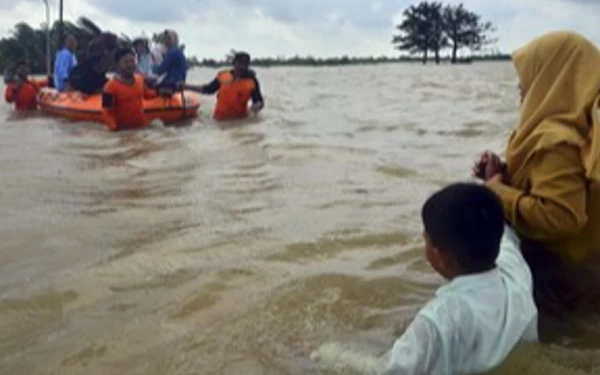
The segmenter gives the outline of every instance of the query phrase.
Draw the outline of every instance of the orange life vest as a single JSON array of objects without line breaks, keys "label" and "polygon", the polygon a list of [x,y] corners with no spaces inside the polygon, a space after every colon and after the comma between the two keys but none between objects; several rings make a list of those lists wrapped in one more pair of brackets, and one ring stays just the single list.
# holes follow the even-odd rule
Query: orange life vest
[{"label": "orange life vest", "polygon": [[251,77],[245,78],[235,78],[231,71],[223,71],[218,74],[217,78],[220,84],[216,105],[213,116],[217,121],[243,118],[247,116],[248,112],[248,103],[256,86],[255,80]]},{"label": "orange life vest", "polygon": [[29,111],[37,109],[37,95],[41,88],[47,86],[47,81],[43,80],[39,81],[33,80],[28,80],[22,84],[19,90],[15,90],[16,85],[13,83],[8,84],[5,90],[5,101],[8,103],[14,103],[16,111]]}]

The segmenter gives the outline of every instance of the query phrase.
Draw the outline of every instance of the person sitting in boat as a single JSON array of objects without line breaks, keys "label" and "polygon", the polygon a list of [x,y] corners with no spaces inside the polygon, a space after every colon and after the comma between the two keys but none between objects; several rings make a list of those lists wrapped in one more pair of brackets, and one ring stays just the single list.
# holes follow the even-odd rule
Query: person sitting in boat
[{"label": "person sitting in boat", "polygon": [[78,91],[86,95],[91,95],[101,93],[104,86],[108,80],[106,75],[111,65],[111,59],[113,55],[113,51],[107,50],[104,41],[97,40],[90,43],[89,47],[83,62],[76,67],[71,73],[69,77],[69,89],[72,91]]},{"label": "person sitting in boat", "polygon": [[152,79],[154,76],[153,72],[152,74],[153,57],[149,49],[149,43],[147,39],[143,38],[138,38],[133,41],[132,45],[135,50],[137,59],[137,70],[140,74],[146,78]]},{"label": "person sitting in boat", "polygon": [[149,88],[145,85],[144,78],[141,74],[136,73],[136,65],[135,54],[132,49],[119,49],[115,54],[115,60],[117,64],[117,74],[105,85],[102,96],[102,107],[105,125],[112,131],[123,129],[139,128],[147,126],[149,122],[143,111],[143,100],[157,97],[155,90]]},{"label": "person sitting in boat", "polygon": [[[238,119],[246,117],[249,111],[256,114],[264,108],[264,101],[258,80],[254,71],[249,68],[251,59],[249,54],[244,52],[235,53],[233,60],[233,69],[220,72],[214,80],[209,84],[200,86],[188,85],[183,85],[183,88],[205,94],[214,94],[218,92],[217,101],[213,116],[218,121]],[[252,105],[248,112],[248,102],[252,99]]]},{"label": "person sitting in boat", "polygon": [[104,32],[90,42],[87,49],[84,61],[75,68],[71,73],[69,77],[69,91],[78,91],[86,95],[98,94],[102,92],[104,85],[108,82],[107,73],[114,63],[114,54],[118,44],[118,39],[114,33]]},{"label": "person sitting in boat", "polygon": [[160,65],[164,59],[168,50],[164,43],[165,35],[163,32],[162,34],[158,34],[155,40],[151,49],[152,61],[152,66],[156,65]]},{"label": "person sitting in boat", "polygon": [[88,50],[92,51],[103,50],[108,53],[114,54],[119,46],[119,41],[117,35],[113,33],[109,32],[102,32],[100,35],[91,41],[88,46]]},{"label": "person sitting in boat", "polygon": [[108,79],[106,76],[109,66],[104,58],[103,55],[92,55],[82,63],[77,66],[71,73],[69,77],[69,91],[78,91],[85,95],[93,95],[101,92]]},{"label": "person sitting in boat", "polygon": [[567,328],[569,336],[577,327],[566,327],[580,319],[572,314],[596,314],[600,298],[600,230],[600,120],[600,51],[593,42],[574,32],[558,31],[543,35],[513,53],[513,62],[520,81],[521,107],[518,125],[509,140],[506,150],[506,162],[492,152],[484,153],[474,167],[474,175],[485,181],[503,202],[507,220],[523,238],[524,252],[532,269],[536,283],[536,298],[541,314],[540,323],[544,341],[553,341],[562,335],[557,327]]},{"label": "person sitting in boat", "polygon": [[158,65],[153,66],[152,71],[155,74],[159,76],[164,74],[164,77],[155,85],[157,89],[162,91],[167,90],[173,91],[186,81],[187,73],[187,62],[184,54],[179,45],[179,38],[177,33],[173,30],[166,30],[163,35],[163,42],[167,50],[163,61]]},{"label": "person sitting in boat", "polygon": [[5,101],[8,103],[14,103],[15,109],[18,111],[29,111],[37,109],[37,95],[42,87],[48,87],[48,80],[34,80],[29,77],[30,71],[29,65],[24,59],[15,64],[15,70],[14,75],[10,75],[5,78],[5,82],[7,86],[5,90]]},{"label": "person sitting in boat", "polygon": [[77,46],[77,39],[72,35],[68,35],[65,39],[64,48],[56,54],[54,66],[54,87],[59,91],[64,91],[67,87],[69,76],[73,69],[77,66],[78,62],[75,53]]}]

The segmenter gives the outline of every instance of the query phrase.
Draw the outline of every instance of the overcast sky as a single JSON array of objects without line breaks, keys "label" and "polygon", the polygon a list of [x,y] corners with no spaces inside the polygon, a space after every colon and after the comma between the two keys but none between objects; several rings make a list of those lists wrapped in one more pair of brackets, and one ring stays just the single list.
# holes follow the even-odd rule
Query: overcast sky
[{"label": "overcast sky", "polygon": [[[395,55],[390,39],[405,7],[417,1],[398,0],[152,0],[65,0],[65,18],[73,20],[82,15],[89,17],[103,28],[137,37],[144,31],[148,34],[166,28],[173,28],[179,31],[182,42],[186,44],[188,54],[203,57],[221,58],[231,49],[243,49],[255,56],[296,55],[332,56],[337,55]],[[495,24],[499,40],[496,47],[503,52],[509,52],[541,33],[556,29],[577,30],[600,44],[600,0],[463,0],[464,5]],[[43,0],[0,0],[0,34],[5,35],[10,32],[12,25],[21,20],[38,26],[45,19]],[[49,0],[52,8],[52,19],[57,17],[58,0]],[[461,1],[449,0],[444,3],[458,3]]]}]

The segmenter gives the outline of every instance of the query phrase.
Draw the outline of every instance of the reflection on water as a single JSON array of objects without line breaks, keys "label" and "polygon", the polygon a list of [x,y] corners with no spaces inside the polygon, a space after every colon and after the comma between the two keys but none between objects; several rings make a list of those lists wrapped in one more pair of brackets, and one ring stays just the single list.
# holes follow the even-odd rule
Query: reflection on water
[{"label": "reflection on water", "polygon": [[[378,354],[385,350],[442,282],[429,268],[421,251],[420,205],[431,192],[447,182],[467,177],[473,157],[483,148],[501,149],[516,117],[517,94],[510,64],[477,64],[472,66],[440,67],[405,65],[312,69],[281,68],[258,71],[267,95],[267,110],[258,117],[220,127],[209,119],[214,99],[206,98],[200,118],[178,127],[156,127],[136,132],[110,133],[97,124],[77,124],[35,115],[20,119],[3,106],[5,120],[0,129],[0,238],[0,366],[3,374],[317,374],[307,354],[323,342],[342,341]],[[592,348],[521,347],[498,373],[559,374],[579,371],[585,375],[600,370],[599,349]],[[194,71],[193,81],[211,79],[214,71]]]}]

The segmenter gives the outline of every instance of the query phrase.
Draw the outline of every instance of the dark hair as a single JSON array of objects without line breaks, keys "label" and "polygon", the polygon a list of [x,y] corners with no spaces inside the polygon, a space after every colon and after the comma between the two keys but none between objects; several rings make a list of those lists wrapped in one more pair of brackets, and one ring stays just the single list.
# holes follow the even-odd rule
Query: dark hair
[{"label": "dark hair", "polygon": [[102,32],[99,37],[104,45],[105,49],[111,51],[118,47],[118,38],[116,34],[109,32]]},{"label": "dark hair", "polygon": [[435,193],[425,202],[421,214],[426,233],[432,244],[441,251],[449,253],[465,272],[472,273],[486,271],[494,267],[499,251],[501,239],[504,231],[504,214],[502,205],[498,197],[488,188],[483,185],[472,183],[456,183],[448,186]]},{"label": "dark hair", "polygon": [[123,57],[130,54],[134,56],[135,56],[135,52],[130,48],[121,48],[116,51],[114,57],[115,55],[115,62],[118,64]]},{"label": "dark hair", "polygon": [[76,40],[76,36],[75,38],[74,34],[68,34],[64,36],[63,41],[62,39],[63,44],[67,44],[66,43],[69,39],[73,39]]},{"label": "dark hair", "polygon": [[137,38],[132,41],[132,45],[133,47],[137,47],[139,45],[143,45],[148,51],[149,49],[149,43],[148,39],[144,38]]},{"label": "dark hair", "polygon": [[22,66],[30,67],[29,66],[29,62],[25,59],[18,59],[14,64],[14,68],[16,69]]},{"label": "dark hair", "polygon": [[239,62],[247,64],[250,64],[251,58],[249,54],[245,52],[238,52],[234,54],[233,61],[234,63]]},{"label": "dark hair", "polygon": [[88,43],[88,54],[92,56],[99,56],[103,55],[107,51],[113,51],[117,46],[118,40],[116,35],[112,33],[108,32],[103,32]]}]

